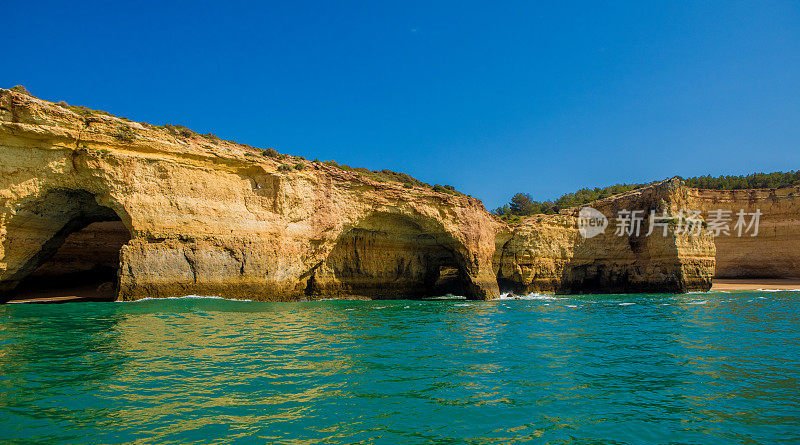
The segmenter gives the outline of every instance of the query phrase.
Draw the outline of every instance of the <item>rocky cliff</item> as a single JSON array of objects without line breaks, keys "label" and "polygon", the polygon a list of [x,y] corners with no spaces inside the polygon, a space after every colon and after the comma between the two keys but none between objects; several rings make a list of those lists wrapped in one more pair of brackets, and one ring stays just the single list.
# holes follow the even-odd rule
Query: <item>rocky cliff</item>
[{"label": "rocky cliff", "polygon": [[[700,210],[708,218],[710,211],[714,213],[728,232],[721,231],[715,239],[716,249],[716,278],[800,278],[800,186],[775,189],[733,190],[710,190],[687,188],[687,194],[690,207]],[[744,212],[744,225],[740,233],[737,227],[740,212]],[[755,212],[760,212],[759,221],[747,230]],[[719,210],[725,211],[719,214]]]},{"label": "rocky cliff", "polygon": [[[200,294],[263,300],[293,300],[335,296],[379,298],[421,297],[451,292],[482,300],[499,296],[499,285],[519,291],[682,291],[707,288],[713,267],[713,246],[707,239],[691,240],[675,236],[647,240],[606,235],[586,240],[578,235],[575,214],[533,218],[512,228],[487,212],[479,200],[445,189],[433,189],[423,184],[405,183],[300,158],[265,156],[262,150],[175,128],[135,123],[99,112],[47,102],[19,92],[0,90],[0,289],[5,299],[22,289],[92,282],[122,299]],[[662,209],[678,204],[680,185],[672,184],[598,204],[609,212],[620,206],[638,205]]]},{"label": "rocky cliff", "polygon": [[[481,202],[471,197],[391,182],[381,182],[352,171],[290,157],[281,159],[264,156],[260,150],[187,132],[175,132],[93,112],[62,106],[4,89],[0,95],[0,282],[7,293],[32,276],[50,276],[59,266],[45,266],[65,244],[75,252],[75,242],[66,242],[69,235],[97,222],[109,222],[106,236],[94,229],[112,250],[123,226],[130,238],[119,251],[119,297],[126,299],[194,294],[223,294],[229,297],[288,300],[327,295],[382,297],[424,294],[443,268],[457,269],[454,281],[471,298],[491,298],[499,295],[491,261],[494,251],[494,233],[501,224],[486,212]],[[79,266],[85,272],[110,265],[107,252],[102,263]]]},{"label": "rocky cliff", "polygon": [[[518,293],[537,292],[577,293],[582,292],[608,293],[625,292],[683,292],[709,289],[714,269],[715,249],[712,237],[707,234],[676,233],[678,226],[673,223],[665,228],[655,225],[653,232],[649,234],[651,210],[657,215],[676,215],[687,206],[687,188],[676,178],[620,195],[594,202],[588,205],[602,213],[610,225],[600,234],[589,239],[581,235],[578,228],[579,207],[556,215],[541,215],[528,218],[514,230],[497,239],[503,244],[497,251],[495,262],[499,281],[502,287]],[[642,211],[638,231],[632,222],[617,234],[619,211]]]}]

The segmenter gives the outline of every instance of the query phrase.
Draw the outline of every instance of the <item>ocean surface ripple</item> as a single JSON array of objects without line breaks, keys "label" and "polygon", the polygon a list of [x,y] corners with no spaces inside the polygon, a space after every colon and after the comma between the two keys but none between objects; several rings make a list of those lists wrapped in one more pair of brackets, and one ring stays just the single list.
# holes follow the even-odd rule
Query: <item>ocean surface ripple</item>
[{"label": "ocean surface ripple", "polygon": [[456,300],[420,301],[331,301],[300,303],[266,303],[198,298],[141,301],[132,303],[23,304],[0,306],[0,441],[15,443],[388,443],[768,443],[800,441],[800,292],[732,292],[679,295],[531,296],[487,302]]}]

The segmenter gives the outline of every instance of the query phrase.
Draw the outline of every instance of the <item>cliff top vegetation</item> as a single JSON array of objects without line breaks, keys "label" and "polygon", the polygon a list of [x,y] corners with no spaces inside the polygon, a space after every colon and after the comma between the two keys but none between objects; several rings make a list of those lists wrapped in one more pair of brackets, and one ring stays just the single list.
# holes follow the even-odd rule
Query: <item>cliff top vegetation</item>
[{"label": "cliff top vegetation", "polygon": [[[518,193],[513,195],[509,203],[493,210],[494,214],[509,222],[514,222],[525,216],[540,214],[552,214],[557,213],[561,210],[583,205],[594,201],[630,191],[649,185],[650,184],[618,184],[612,186],[600,188],[584,188],[572,193],[568,193],[554,200],[537,201],[528,193]],[[703,189],[728,190],[778,188],[791,186],[800,184],[800,171],[790,171],[788,172],[758,173],[739,176],[733,176],[729,175],[714,177],[710,175],[684,179],[686,186]]]}]

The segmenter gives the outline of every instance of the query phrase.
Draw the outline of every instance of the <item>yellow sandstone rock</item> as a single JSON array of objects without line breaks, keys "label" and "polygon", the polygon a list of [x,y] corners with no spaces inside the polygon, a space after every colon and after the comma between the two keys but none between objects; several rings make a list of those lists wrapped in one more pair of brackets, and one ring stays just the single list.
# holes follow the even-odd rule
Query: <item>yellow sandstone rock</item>
[{"label": "yellow sandstone rock", "polygon": [[[603,213],[610,223],[603,234],[588,239],[580,235],[577,223],[578,209],[563,211],[557,215],[541,215],[528,218],[509,236],[497,238],[504,243],[497,251],[498,279],[501,285],[518,293],[537,292],[577,293],[582,292],[613,293],[642,292],[675,292],[704,291],[710,288],[714,267],[714,245],[712,237],[704,233],[698,236],[675,233],[675,225],[668,227],[666,237],[657,225],[649,236],[650,210],[656,211],[656,215],[675,214],[686,207],[685,186],[677,178],[587,204]],[[620,237],[616,233],[615,220],[621,210],[641,210],[644,216],[638,235],[634,229]]]},{"label": "yellow sandstone rock", "polygon": [[[613,225],[602,235],[585,240],[577,230],[577,209],[557,215],[529,217],[513,228],[486,211],[480,200],[445,189],[395,182],[370,173],[289,156],[281,159],[251,147],[196,134],[178,127],[155,127],[83,109],[59,105],[24,94],[0,89],[0,290],[4,298],[41,288],[90,283],[101,293],[110,293],[123,300],[191,295],[217,295],[258,300],[296,300],[322,298],[412,298],[453,293],[476,299],[496,299],[502,290],[568,292],[679,292],[708,289],[714,270],[714,243],[709,236],[689,237],[670,232],[667,236],[613,236]],[[591,204],[611,218],[618,209],[674,210],[698,198],[677,180],[672,180]]]},{"label": "yellow sandstone rock", "polygon": [[329,295],[379,297],[426,294],[442,268],[457,268],[456,284],[469,298],[494,298],[499,292],[492,268],[495,233],[502,224],[487,212],[479,200],[464,195],[436,192],[427,187],[405,187],[400,183],[378,181],[356,172],[290,157],[303,168],[279,169],[286,162],[262,155],[261,150],[194,134],[183,135],[97,113],[82,115],[62,106],[8,90],[0,90],[0,282],[7,295],[55,253],[69,234],[96,221],[116,221],[128,230],[131,240],[120,249],[119,298],[131,299],[199,294],[263,300],[295,300]]},{"label": "yellow sandstone rock", "polygon": [[[776,189],[736,190],[707,190],[687,188],[687,196],[691,207],[703,211],[703,215],[720,210],[726,211],[720,219],[729,230],[729,234],[721,233],[715,238],[716,250],[716,278],[771,278],[800,279],[800,186]],[[760,212],[758,231],[755,234],[755,226],[749,231],[745,225],[740,234],[736,227],[739,211],[744,211],[744,222],[749,226],[753,213]]]}]

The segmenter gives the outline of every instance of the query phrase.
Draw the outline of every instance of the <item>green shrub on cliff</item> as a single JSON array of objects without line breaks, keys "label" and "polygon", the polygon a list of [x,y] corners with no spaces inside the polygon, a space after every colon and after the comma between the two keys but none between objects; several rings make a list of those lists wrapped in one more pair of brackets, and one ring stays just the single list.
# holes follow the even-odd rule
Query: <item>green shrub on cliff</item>
[{"label": "green shrub on cliff", "polygon": [[582,205],[596,200],[606,198],[618,194],[627,192],[644,186],[648,184],[617,184],[617,185],[601,188],[590,189],[586,188],[573,193],[568,193],[553,201],[535,201],[530,194],[524,193],[518,193],[513,196],[508,204],[494,209],[493,213],[508,221],[511,216],[522,217],[537,214],[554,214],[559,212],[560,210]]},{"label": "green shrub on cliff", "polygon": [[[412,188],[413,186],[426,187],[430,188],[432,186],[413,177],[405,173],[384,169],[379,171],[375,170],[370,170],[366,168],[356,167],[340,164],[333,160],[322,161],[322,164],[339,169],[358,173],[370,179],[380,182],[393,182],[403,184],[405,188]],[[450,188],[444,193],[448,193],[459,194],[452,186],[445,186]]]},{"label": "green shrub on cliff", "polygon": [[691,187],[706,189],[728,190],[747,189],[781,188],[800,184],[800,171],[788,171],[790,172],[758,173],[742,176],[725,176],[713,177],[709,175],[685,179],[685,183]]},{"label": "green shrub on cliff", "polygon": [[127,125],[120,125],[116,133],[112,134],[116,139],[125,142],[132,142],[135,138],[135,133],[133,129]]},{"label": "green shrub on cliff", "polygon": [[11,86],[10,90],[18,93],[20,93],[31,96],[30,95],[32,94],[22,85],[16,85],[12,87]]},{"label": "green shrub on cliff", "polygon": [[73,112],[85,118],[90,117],[94,115],[98,115],[113,116],[109,113],[101,110],[94,110],[84,106],[80,106],[66,105],[66,108],[70,109]]},{"label": "green shrub on cliff", "polygon": [[433,186],[433,191],[441,193],[451,194],[454,195],[458,194],[458,192],[456,192],[454,187],[447,185],[441,185],[437,184]]},{"label": "green shrub on cliff", "polygon": [[164,128],[174,135],[184,138],[190,138],[197,135],[197,133],[190,129],[182,125],[177,125],[165,124],[163,128]]}]

